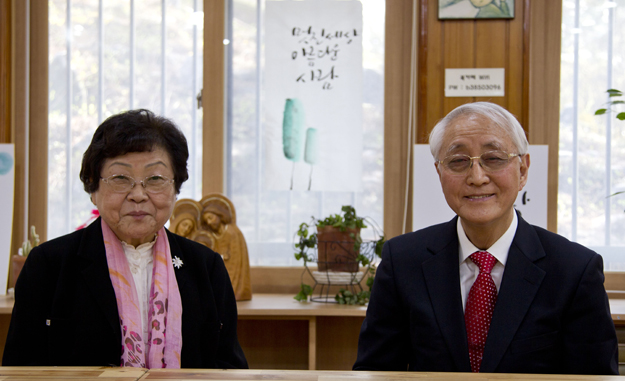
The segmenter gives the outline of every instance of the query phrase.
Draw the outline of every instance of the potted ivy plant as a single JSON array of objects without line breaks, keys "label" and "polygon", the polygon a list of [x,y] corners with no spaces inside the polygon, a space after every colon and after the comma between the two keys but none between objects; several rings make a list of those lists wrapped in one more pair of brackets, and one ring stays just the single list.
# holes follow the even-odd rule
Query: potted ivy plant
[{"label": "potted ivy plant", "polygon": [[604,115],[609,111],[616,112],[616,118],[620,120],[625,120],[625,112],[617,112],[613,108],[613,106],[625,104],[625,101],[621,99],[614,99],[623,96],[623,92],[619,90],[615,89],[609,89],[605,92],[607,92],[611,100],[607,102],[607,108],[601,108],[595,111],[595,115]]},{"label": "potted ivy plant", "polygon": [[[619,98],[623,96],[623,92],[617,89],[608,89],[606,92],[608,93],[610,100],[606,103],[607,107],[598,109],[595,111],[595,115],[603,115],[609,112],[615,113],[615,116],[618,120],[623,121],[625,120],[625,112],[619,112],[613,107],[625,104],[625,101]],[[612,194],[607,197],[611,197],[625,193],[625,191],[619,191]]]},{"label": "potted ivy plant", "polygon": [[[375,222],[369,218],[357,216],[354,206],[346,205],[341,208],[343,214],[333,214],[322,219],[311,218],[311,222],[300,223],[297,233],[295,259],[304,261],[304,264],[308,270],[308,263],[316,262],[318,272],[325,273],[340,277],[340,273],[347,273],[342,279],[348,279],[350,285],[356,282],[357,278],[352,275],[359,272],[361,266],[368,266],[366,273],[369,277],[366,284],[371,287],[375,270],[371,263],[372,259],[371,251],[380,257],[385,237],[375,229],[376,234],[379,238],[368,245],[365,249],[372,248],[363,253],[363,242],[360,232],[367,227],[366,222],[376,226]],[[334,299],[339,303],[346,304],[365,304],[368,300],[368,291],[357,292],[341,289]],[[305,302],[313,292],[314,287],[302,283],[301,291],[294,299]],[[316,282],[315,274],[311,273]],[[316,249],[317,257],[313,254]],[[311,231],[314,226],[316,232]]]}]

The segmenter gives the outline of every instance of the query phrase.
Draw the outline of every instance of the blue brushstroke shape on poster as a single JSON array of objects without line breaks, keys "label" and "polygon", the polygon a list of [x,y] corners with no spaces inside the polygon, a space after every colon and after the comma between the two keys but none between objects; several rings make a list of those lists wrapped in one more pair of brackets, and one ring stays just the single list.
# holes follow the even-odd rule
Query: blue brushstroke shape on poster
[{"label": "blue brushstroke shape on poster", "polygon": [[13,167],[13,158],[8,153],[0,152],[0,175],[5,175],[10,172]]},{"label": "blue brushstroke shape on poster", "polygon": [[283,148],[284,156],[289,160],[296,162],[300,161],[303,154],[305,143],[305,117],[303,104],[299,99],[295,98],[291,99],[286,99],[285,107],[283,117]]},{"label": "blue brushstroke shape on poster", "polygon": [[313,128],[308,128],[306,131],[306,138],[304,160],[305,162],[311,165],[315,165],[318,161],[319,151],[317,135],[317,129]]}]

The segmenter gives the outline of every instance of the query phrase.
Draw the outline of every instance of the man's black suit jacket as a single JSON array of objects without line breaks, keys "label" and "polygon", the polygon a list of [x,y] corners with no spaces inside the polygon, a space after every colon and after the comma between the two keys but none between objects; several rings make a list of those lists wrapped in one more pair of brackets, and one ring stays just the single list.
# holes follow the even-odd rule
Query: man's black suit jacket
[{"label": "man's black suit jacket", "polygon": [[[617,340],[604,286],[603,265],[601,256],[586,248],[538,227],[532,226],[519,217],[518,228],[510,249],[485,348],[480,372],[538,373],[617,374]],[[366,317],[360,333],[356,370],[408,370],[418,371],[471,372],[459,279],[459,245],[455,217],[452,221],[391,239],[385,245],[374,283]]]},{"label": "man's black suit jacket", "polygon": [[[3,365],[80,366],[119,366],[121,355],[121,332],[115,293],[109,276],[100,218],[86,228],[42,244],[32,250],[17,281],[15,292],[15,303],[3,358]],[[247,363],[237,338],[237,307],[231,284],[223,261],[219,255],[203,246],[167,231],[172,257],[179,257],[184,264],[175,272],[183,306],[181,366],[187,368],[247,368]]]}]

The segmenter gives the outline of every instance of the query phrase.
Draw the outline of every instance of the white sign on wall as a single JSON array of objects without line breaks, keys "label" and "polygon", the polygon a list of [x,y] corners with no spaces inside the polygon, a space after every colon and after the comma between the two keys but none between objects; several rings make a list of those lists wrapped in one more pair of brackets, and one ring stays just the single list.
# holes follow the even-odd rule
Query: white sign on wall
[{"label": "white sign on wall", "polygon": [[505,92],[505,68],[480,69],[468,68],[466,69],[445,69],[445,97],[472,97],[495,96],[504,96]]},{"label": "white sign on wall", "polygon": [[14,193],[15,157],[13,144],[0,144],[0,210],[3,210],[0,214],[0,295],[5,295],[7,290],[6,286],[8,282],[10,258],[11,258],[11,242],[13,215]]},{"label": "white sign on wall", "polygon": [[263,82],[263,131],[264,187],[273,190],[360,191],[362,186],[362,5],[359,1],[267,1],[265,11],[265,68]]},{"label": "white sign on wall", "polygon": [[[448,205],[443,194],[430,149],[428,144],[417,144],[414,149],[413,215],[413,230],[418,230],[433,225],[449,221],[456,215]],[[548,145],[529,145],[530,163],[528,180],[523,190],[519,193],[514,206],[528,223],[547,229],[547,199]]]}]

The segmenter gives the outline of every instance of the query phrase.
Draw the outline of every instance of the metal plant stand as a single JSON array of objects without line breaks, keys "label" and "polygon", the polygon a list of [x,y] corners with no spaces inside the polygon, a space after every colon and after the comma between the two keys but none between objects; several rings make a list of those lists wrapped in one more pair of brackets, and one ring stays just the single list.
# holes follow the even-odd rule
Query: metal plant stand
[{"label": "metal plant stand", "polygon": [[[362,291],[361,281],[369,272],[374,260],[375,254],[376,241],[363,241],[360,245],[359,251],[355,252],[353,249],[354,241],[326,241],[318,243],[318,247],[313,254],[313,261],[310,263],[316,263],[318,270],[312,271],[309,267],[306,261],[305,266],[306,270],[314,280],[313,290],[310,300],[315,302],[332,303],[337,303],[333,295],[329,295],[331,286],[342,286],[355,294]],[[368,259],[368,265],[361,267],[356,259],[359,253]],[[330,253],[334,253],[333,256],[325,255],[320,258],[319,252]]]}]

